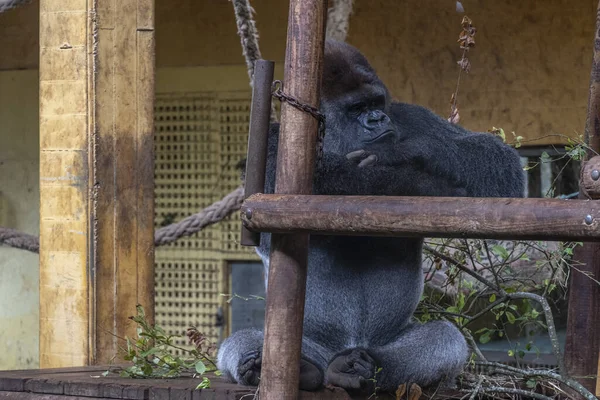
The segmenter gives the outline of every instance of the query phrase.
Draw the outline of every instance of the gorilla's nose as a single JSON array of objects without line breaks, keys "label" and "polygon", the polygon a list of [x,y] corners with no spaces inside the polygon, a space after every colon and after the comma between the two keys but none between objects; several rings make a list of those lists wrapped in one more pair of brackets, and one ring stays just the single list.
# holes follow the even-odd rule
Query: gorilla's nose
[{"label": "gorilla's nose", "polygon": [[367,117],[367,121],[370,123],[374,123],[381,122],[386,116],[386,114],[379,110],[373,110],[375,111],[370,111]]}]

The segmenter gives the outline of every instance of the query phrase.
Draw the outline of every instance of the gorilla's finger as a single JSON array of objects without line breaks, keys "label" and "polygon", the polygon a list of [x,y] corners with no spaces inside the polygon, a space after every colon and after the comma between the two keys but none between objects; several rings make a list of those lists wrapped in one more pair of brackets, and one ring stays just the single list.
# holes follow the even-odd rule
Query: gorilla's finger
[{"label": "gorilla's finger", "polygon": [[361,381],[361,377],[353,374],[341,373],[331,374],[328,378],[328,383],[346,389],[360,389],[363,384]]},{"label": "gorilla's finger", "polygon": [[240,364],[245,364],[250,360],[260,360],[261,358],[261,352],[257,350],[255,351],[250,351],[243,355],[242,360],[241,358]]},{"label": "gorilla's finger", "polygon": [[372,154],[370,155],[359,163],[358,166],[360,168],[366,167],[372,165],[376,163],[378,159],[376,155]]},{"label": "gorilla's finger", "polygon": [[368,352],[363,350],[360,350],[360,355],[362,360],[364,360],[370,364],[374,366],[375,364],[375,363],[374,359],[370,356]]},{"label": "gorilla's finger", "polygon": [[351,152],[346,155],[346,158],[351,161],[360,159],[364,158],[364,156],[368,153],[364,150],[358,150]]},{"label": "gorilla's finger", "polygon": [[366,367],[357,362],[357,363],[354,364],[353,368],[356,374],[366,379],[370,379],[373,377],[373,373],[371,368]]}]

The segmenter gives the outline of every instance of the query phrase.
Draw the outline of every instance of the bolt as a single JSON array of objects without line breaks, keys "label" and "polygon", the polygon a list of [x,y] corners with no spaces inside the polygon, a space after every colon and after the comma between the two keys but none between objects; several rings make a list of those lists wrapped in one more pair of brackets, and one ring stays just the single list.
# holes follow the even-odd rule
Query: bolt
[{"label": "bolt", "polygon": [[252,217],[252,210],[249,208],[248,207],[245,211],[245,216],[249,221]]},{"label": "bolt", "polygon": [[594,181],[597,181],[600,177],[600,171],[595,169],[591,172],[591,176]]},{"label": "bolt", "polygon": [[593,221],[593,217],[591,215],[587,215],[584,220],[587,225],[591,225]]}]

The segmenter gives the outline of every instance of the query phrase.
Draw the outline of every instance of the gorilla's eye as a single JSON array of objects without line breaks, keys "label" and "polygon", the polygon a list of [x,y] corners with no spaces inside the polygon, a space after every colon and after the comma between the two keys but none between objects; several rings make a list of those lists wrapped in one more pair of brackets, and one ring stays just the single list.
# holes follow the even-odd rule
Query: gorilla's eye
[{"label": "gorilla's eye", "polygon": [[359,102],[351,104],[349,108],[350,112],[356,113],[360,113],[361,112],[366,108],[366,104],[363,102]]}]

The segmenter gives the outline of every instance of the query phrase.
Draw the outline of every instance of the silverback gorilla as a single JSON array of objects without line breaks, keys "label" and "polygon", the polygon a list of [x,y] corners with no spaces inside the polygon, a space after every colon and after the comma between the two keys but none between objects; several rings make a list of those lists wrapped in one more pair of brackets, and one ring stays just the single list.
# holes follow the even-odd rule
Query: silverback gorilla
[{"label": "silverback gorilla", "polygon": [[[402,383],[416,383],[423,386],[439,383],[452,385],[468,356],[468,348],[460,330],[446,321],[436,321],[423,324],[411,320],[423,290],[422,238],[350,237],[312,235],[310,243],[300,382],[300,389],[313,390],[329,383],[350,390],[370,390],[374,377],[383,391],[395,390]],[[523,197],[524,178],[518,154],[492,135],[472,132],[450,123],[422,107],[390,101],[389,93],[363,55],[346,43],[326,41],[320,110],[326,115],[326,129],[321,167],[315,172],[314,193],[340,195],[458,196],[485,197]],[[253,329],[237,331],[221,345],[218,355],[218,367],[231,379],[244,385],[257,385],[260,379],[263,332]],[[270,130],[266,193],[273,193],[279,127],[275,124]],[[263,234],[258,252],[268,274],[270,234]]]}]

